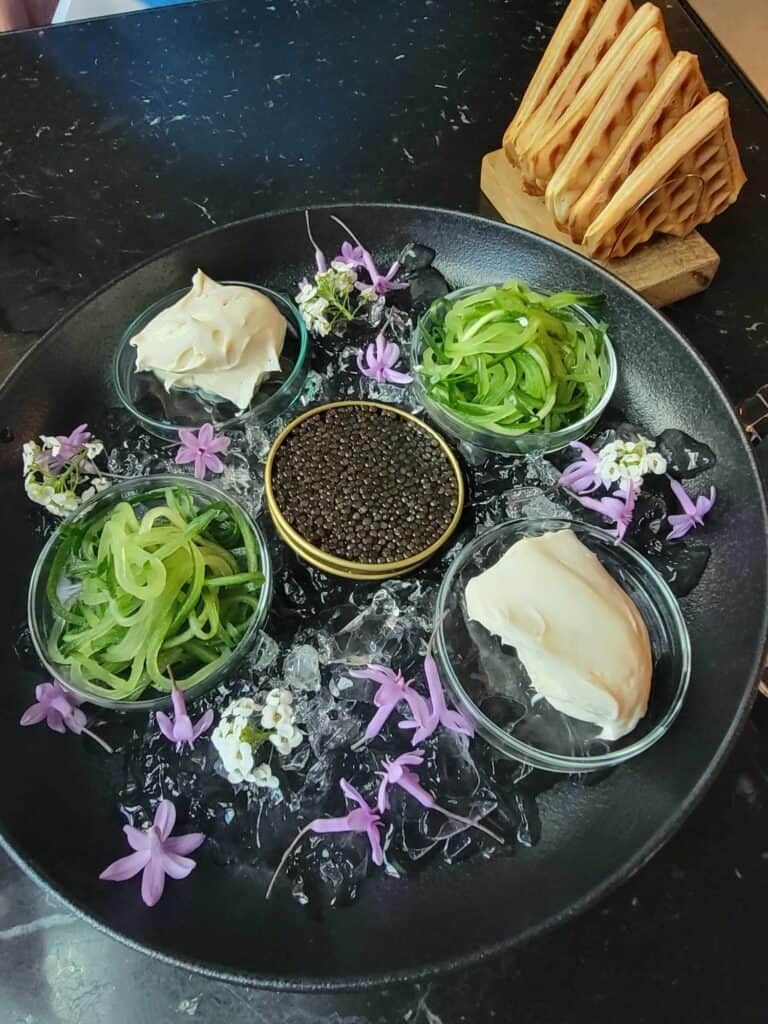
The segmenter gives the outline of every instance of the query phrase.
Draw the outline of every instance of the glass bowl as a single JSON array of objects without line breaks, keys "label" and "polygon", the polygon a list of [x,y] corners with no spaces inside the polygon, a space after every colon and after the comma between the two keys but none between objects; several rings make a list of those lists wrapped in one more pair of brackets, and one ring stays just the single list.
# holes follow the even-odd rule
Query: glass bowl
[{"label": "glass bowl", "polygon": [[304,322],[297,308],[285,297],[265,287],[248,282],[224,281],[228,285],[238,285],[256,290],[271,299],[288,322],[283,351],[280,358],[282,373],[268,376],[256,391],[248,408],[240,410],[230,402],[196,390],[175,388],[168,392],[151,371],[136,373],[136,351],[129,343],[155,316],[178,301],[189,292],[189,288],[178,289],[152,304],[129,325],[119,342],[113,365],[113,379],[118,396],[125,407],[148,432],[166,440],[176,440],[179,427],[196,429],[208,421],[221,431],[239,427],[249,422],[269,423],[290,408],[297,400],[304,386],[310,364],[310,343]]},{"label": "glass bowl", "polygon": [[[616,544],[611,534],[585,523],[560,518],[510,520],[476,537],[459,554],[444,579],[437,600],[435,639],[436,654],[443,678],[457,705],[475,725],[478,734],[503,754],[535,767],[558,772],[587,772],[615,766],[647,750],[665,734],[681,709],[690,677],[690,639],[681,611],[669,588],[647,560],[626,544]],[[465,589],[469,580],[491,566],[518,540],[564,529],[571,529],[635,603],[647,627],[651,642],[653,661],[652,686],[647,713],[631,733],[613,742],[599,738],[599,727],[562,714],[535,692],[515,651],[475,621],[466,619]]]},{"label": "glass bowl", "polygon": [[[589,414],[565,428],[552,432],[533,431],[517,436],[509,436],[493,430],[472,425],[429,396],[420,369],[423,353],[426,346],[421,326],[435,315],[435,306],[445,310],[456,301],[491,287],[500,287],[500,285],[486,284],[459,289],[438,300],[419,320],[412,333],[410,360],[414,380],[412,386],[415,397],[433,421],[445,432],[459,440],[484,451],[513,456],[550,453],[561,449],[586,435],[595,425],[610,401],[617,383],[617,365],[615,352],[609,338],[605,337],[605,365],[607,372],[607,384],[601,400]],[[575,305],[568,308],[592,326],[597,326],[597,321],[581,307]]]},{"label": "glass bowl", "polygon": [[56,623],[61,621],[55,614],[46,595],[48,578],[61,548],[62,537],[95,512],[106,511],[121,501],[128,501],[142,512],[163,503],[163,488],[184,485],[191,493],[197,507],[203,508],[213,503],[224,501],[237,507],[243,515],[257,548],[261,570],[265,578],[258,595],[258,603],[246,631],[225,662],[198,683],[183,691],[187,700],[193,700],[225,680],[242,658],[254,646],[269,610],[272,592],[272,568],[266,541],[260,529],[240,503],[217,487],[182,474],[174,475],[156,475],[126,479],[106,489],[84,504],[61,524],[45,545],[34,567],[28,593],[28,617],[30,632],[36,652],[50,674],[64,687],[90,703],[120,711],[134,710],[149,711],[170,705],[170,693],[162,694],[150,685],[144,692],[153,695],[135,700],[120,700],[111,698],[82,680],[74,678],[68,667],[53,660],[50,641]]}]

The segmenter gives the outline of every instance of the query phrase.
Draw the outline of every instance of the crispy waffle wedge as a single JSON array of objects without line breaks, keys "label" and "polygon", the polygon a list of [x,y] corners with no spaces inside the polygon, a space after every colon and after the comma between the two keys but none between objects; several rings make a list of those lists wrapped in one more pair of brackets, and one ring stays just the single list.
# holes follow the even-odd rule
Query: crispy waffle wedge
[{"label": "crispy waffle wedge", "polygon": [[528,119],[540,105],[564,70],[588,32],[601,8],[601,0],[571,0],[558,25],[531,80],[514,117],[504,135],[503,146],[508,159],[514,164],[518,163],[516,148],[517,136]]},{"label": "crispy waffle wedge", "polygon": [[572,207],[592,181],[615,147],[654,87],[660,76],[672,60],[672,54],[665,32],[658,28],[653,28],[642,36],[632,48],[626,62],[626,72],[615,76],[600,98],[551,178],[545,192],[545,201],[559,229],[566,232],[569,213]]},{"label": "crispy waffle wedge", "polygon": [[516,154],[522,165],[526,158],[527,151],[549,132],[593,71],[618,35],[634,14],[634,10],[629,0],[605,0],[604,5],[572,58],[547,95],[527,119],[518,133],[515,144]]},{"label": "crispy waffle wedge", "polygon": [[664,27],[663,15],[656,5],[645,3],[634,15],[610,47],[556,122],[534,143],[529,146],[521,161],[521,167],[526,184],[533,192],[543,191],[608,87],[618,79],[626,77],[630,71],[634,47],[650,29],[656,29],[661,38],[657,40],[659,47],[667,53],[667,62],[672,58]]},{"label": "crispy waffle wedge", "polygon": [[[688,111],[708,95],[708,90],[701,73],[698,58],[689,52],[681,51],[673,58],[631,124],[578,199],[571,206],[567,224],[568,232],[576,243],[581,243],[588,228],[630,174],[663,136],[667,134]],[[556,188],[553,177],[552,188]]]},{"label": "crispy waffle wedge", "polygon": [[584,244],[590,254],[599,259],[624,256],[657,232],[683,237],[700,224],[708,222],[735,201],[746,179],[732,134],[727,99],[718,92],[711,94],[681,118],[671,131],[660,140],[633,171],[584,234]]}]

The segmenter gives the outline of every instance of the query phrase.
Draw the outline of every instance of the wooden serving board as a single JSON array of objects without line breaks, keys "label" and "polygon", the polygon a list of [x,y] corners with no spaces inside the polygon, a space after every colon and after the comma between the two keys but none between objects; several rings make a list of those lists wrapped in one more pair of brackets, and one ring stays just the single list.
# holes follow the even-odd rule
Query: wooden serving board
[{"label": "wooden serving board", "polygon": [[[697,231],[682,239],[663,235],[639,247],[626,257],[596,261],[636,290],[654,306],[662,307],[706,289],[717,271],[720,260],[719,255]],[[558,229],[544,204],[543,197],[530,195],[523,191],[520,172],[507,160],[503,149],[486,154],[483,159],[481,173],[481,190],[506,222],[536,232],[588,257],[586,251]]]}]

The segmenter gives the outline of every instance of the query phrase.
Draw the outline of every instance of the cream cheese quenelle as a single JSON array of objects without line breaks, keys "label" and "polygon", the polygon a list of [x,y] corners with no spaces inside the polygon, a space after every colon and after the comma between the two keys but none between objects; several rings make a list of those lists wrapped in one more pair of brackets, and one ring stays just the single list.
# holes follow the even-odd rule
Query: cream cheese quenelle
[{"label": "cream cheese quenelle", "polygon": [[603,567],[599,560],[569,529],[523,539],[512,546],[497,563],[467,583],[466,592],[467,615],[506,643],[515,647],[535,690],[563,714],[600,726],[602,739],[615,740],[631,732],[646,713],[652,677],[652,652],[647,628],[633,601]]},{"label": "cream cheese quenelle", "polygon": [[154,317],[129,343],[136,349],[136,372],[152,371],[169,392],[172,388],[195,388],[227,400],[242,410],[248,406],[256,390],[268,374],[279,371],[287,324],[286,320],[272,301],[259,291],[242,285],[223,285],[211,279],[198,269],[194,275],[191,290],[177,302]]}]

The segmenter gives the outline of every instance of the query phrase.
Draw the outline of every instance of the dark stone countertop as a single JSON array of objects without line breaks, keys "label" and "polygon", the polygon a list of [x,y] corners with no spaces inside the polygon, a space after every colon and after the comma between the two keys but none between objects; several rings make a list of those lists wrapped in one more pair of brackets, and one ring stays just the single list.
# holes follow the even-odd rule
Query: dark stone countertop
[{"label": "dark stone countertop", "polygon": [[[266,210],[334,200],[400,200],[477,211],[479,158],[497,144],[562,8],[562,0],[395,0],[389,4],[325,0],[217,1],[0,38],[0,350],[19,353],[68,308],[141,258],[200,230]],[[768,992],[764,960],[768,873],[768,707],[756,710],[721,777],[677,837],[641,872],[599,906],[558,931],[479,969],[423,985],[353,996],[282,996],[235,988],[158,964],[114,942],[52,905],[7,859],[0,867],[1,1024],[159,1024],[166,1021],[367,1024],[450,1024],[495,1020],[520,1024],[577,1024],[605,1017],[633,1024],[691,1019],[710,1024],[766,1021]],[[700,53],[707,82],[727,93],[749,182],[737,206],[703,231],[723,256],[721,269],[710,290],[667,311],[709,361],[735,400],[768,379],[768,316],[764,272],[768,216],[768,120],[758,103],[675,3],[664,4],[673,44]]]}]

